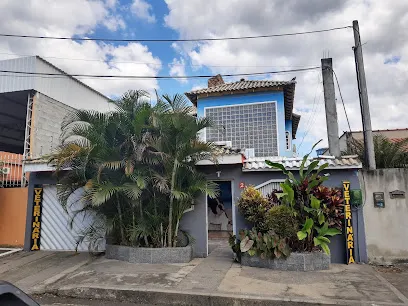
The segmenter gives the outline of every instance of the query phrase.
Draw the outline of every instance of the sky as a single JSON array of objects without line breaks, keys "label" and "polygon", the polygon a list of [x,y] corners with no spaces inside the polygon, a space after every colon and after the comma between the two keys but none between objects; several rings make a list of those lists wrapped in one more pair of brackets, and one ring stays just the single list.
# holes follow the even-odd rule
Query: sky
[{"label": "sky", "polygon": [[[351,25],[353,20],[359,20],[362,40],[372,123],[374,129],[408,128],[408,0],[311,0],[307,1],[289,0],[75,0],[66,1],[46,0],[1,0],[0,11],[5,12],[0,23],[0,33],[28,35],[86,37],[100,37],[120,39],[179,39],[263,35],[326,29]],[[249,40],[171,43],[119,43],[84,41],[67,41],[0,38],[0,59],[7,59],[27,55],[39,55],[69,73],[78,74],[173,76],[265,72],[320,66],[321,57],[332,57],[335,72],[337,76],[352,130],[361,130],[361,120],[354,61],[352,47],[354,43],[352,28],[324,33]],[[296,76],[297,82],[294,111],[302,116],[295,143],[299,153],[308,152],[316,141],[324,139],[320,146],[327,146],[327,139],[321,70],[246,77],[248,79],[264,79],[289,80]],[[176,94],[207,86],[205,79],[137,80],[114,80],[82,78],[83,82],[111,97],[119,96],[128,89],[144,89],[153,92]],[[339,93],[336,87],[337,108],[340,133],[349,130]],[[224,81],[237,81],[240,77],[227,77]]]}]

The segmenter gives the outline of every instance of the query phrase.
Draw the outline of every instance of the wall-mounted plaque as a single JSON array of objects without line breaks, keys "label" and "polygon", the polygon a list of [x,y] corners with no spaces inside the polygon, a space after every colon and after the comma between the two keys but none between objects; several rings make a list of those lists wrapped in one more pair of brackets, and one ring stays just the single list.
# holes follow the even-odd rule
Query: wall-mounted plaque
[{"label": "wall-mounted plaque", "polygon": [[393,199],[404,199],[405,197],[405,191],[400,190],[396,190],[389,193],[390,194],[390,198]]}]

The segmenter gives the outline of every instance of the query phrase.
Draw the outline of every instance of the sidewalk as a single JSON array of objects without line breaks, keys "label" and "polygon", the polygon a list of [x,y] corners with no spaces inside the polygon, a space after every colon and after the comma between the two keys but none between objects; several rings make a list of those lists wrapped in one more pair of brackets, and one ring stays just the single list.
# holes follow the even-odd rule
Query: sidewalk
[{"label": "sidewalk", "polygon": [[157,265],[143,264],[132,264],[100,257],[89,264],[82,266],[55,282],[49,282],[39,290],[65,297],[75,297],[132,302],[143,304],[170,305],[317,305],[327,304],[350,305],[408,305],[408,269],[397,274],[392,271],[377,271],[369,265],[333,265],[329,271],[309,272],[290,272],[244,267],[232,262],[232,253],[226,244],[218,243],[207,259],[195,259],[188,264]]},{"label": "sidewalk", "polygon": [[34,288],[40,289],[41,287],[54,282],[63,277],[67,274],[74,271],[84,265],[90,262],[93,259],[86,253],[64,252],[42,251],[36,252],[20,252],[0,258],[0,280],[7,281],[18,287],[25,292],[29,293]]}]

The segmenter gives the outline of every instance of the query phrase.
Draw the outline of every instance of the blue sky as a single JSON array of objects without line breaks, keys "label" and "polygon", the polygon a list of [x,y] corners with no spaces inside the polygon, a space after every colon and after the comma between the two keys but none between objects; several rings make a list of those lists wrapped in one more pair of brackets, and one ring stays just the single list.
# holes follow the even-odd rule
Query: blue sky
[{"label": "blue sky", "polygon": [[[359,20],[363,43],[365,65],[373,129],[407,128],[408,94],[406,85],[408,81],[408,0],[393,0],[392,6],[381,0],[350,0],[338,1],[316,0],[305,1],[293,0],[75,0],[66,1],[26,0],[23,6],[20,1],[0,1],[0,11],[4,12],[0,26],[1,33],[53,36],[131,38],[177,38],[226,37],[273,34],[325,29],[350,25],[354,19]],[[353,33],[349,28],[337,31],[306,35],[253,40],[205,42],[197,43],[108,43],[15,39],[1,39],[0,44],[0,60],[28,55],[40,55],[65,71],[74,74],[80,73],[104,75],[210,75],[274,71],[319,66],[322,57],[332,57],[336,74],[339,80],[346,110],[353,130],[361,130],[361,120],[353,54]],[[327,145],[327,140],[321,74],[319,69],[314,71],[258,76],[251,79],[268,79],[289,80],[296,76],[297,80],[294,111],[302,116],[296,142],[298,146],[302,143],[300,153],[307,152],[317,140],[323,139],[322,146]],[[154,93],[155,88],[161,93],[183,93],[199,86],[206,86],[207,79],[179,80],[114,80],[82,78],[83,82],[109,96],[117,96],[130,89],[144,89]],[[337,109],[339,120],[339,134],[349,130],[338,90],[336,87]],[[232,81],[240,77],[225,79]]]}]

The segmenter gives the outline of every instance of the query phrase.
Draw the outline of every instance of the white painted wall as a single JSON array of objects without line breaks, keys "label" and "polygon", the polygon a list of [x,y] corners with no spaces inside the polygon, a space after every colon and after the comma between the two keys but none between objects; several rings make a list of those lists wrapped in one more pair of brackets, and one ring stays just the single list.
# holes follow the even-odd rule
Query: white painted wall
[{"label": "white painted wall", "polygon": [[67,75],[59,75],[64,73],[56,67],[39,57],[33,56],[0,61],[0,70],[5,71],[10,71],[53,74],[59,74],[56,76],[21,74],[1,72],[0,81],[0,92],[8,92],[24,90],[34,90],[65,104],[78,109],[88,109],[93,110],[106,111],[110,109],[108,98],[78,80]]},{"label": "white painted wall", "polygon": [[[408,260],[408,254],[408,169],[381,169],[374,171],[360,171],[359,176],[361,184],[361,189],[365,188],[365,194],[364,217],[366,238],[369,262],[391,262],[397,260]],[[373,192],[385,192],[385,208],[374,208]],[[396,190],[401,190],[406,192],[404,199],[391,199],[389,193]]]}]

